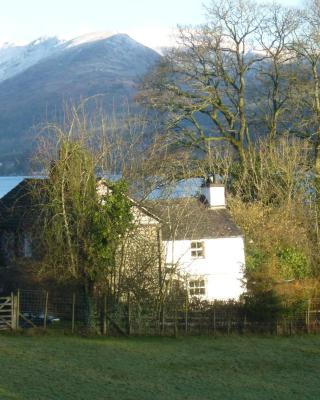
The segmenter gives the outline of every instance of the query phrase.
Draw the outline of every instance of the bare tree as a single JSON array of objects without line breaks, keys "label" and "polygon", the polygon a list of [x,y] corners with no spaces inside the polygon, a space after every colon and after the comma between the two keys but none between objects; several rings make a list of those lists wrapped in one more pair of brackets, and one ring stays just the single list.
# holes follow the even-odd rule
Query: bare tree
[{"label": "bare tree", "polygon": [[[157,233],[156,220],[139,208],[139,204],[128,197],[127,186],[121,181],[111,181],[107,179],[115,173],[129,177],[137,176],[137,164],[136,153],[144,150],[146,145],[134,129],[136,125],[130,120],[125,127],[124,120],[117,125],[116,119],[110,127],[110,119],[91,120],[85,116],[80,116],[77,109],[70,110],[70,122],[63,127],[51,126],[53,135],[43,139],[38,154],[38,162],[48,177],[46,179],[36,180],[32,191],[37,217],[33,237],[38,246],[39,259],[37,273],[43,278],[48,277],[60,282],[78,284],[83,290],[87,304],[87,323],[89,328],[95,328],[95,305],[94,298],[97,293],[106,293],[118,303],[128,290],[139,298],[139,293],[155,293],[158,287],[155,283],[158,275],[159,251],[157,234],[152,238],[148,229],[150,225]],[[131,143],[129,135],[136,141]],[[144,281],[144,291],[140,283]]]},{"label": "bare tree", "polygon": [[301,128],[304,129],[311,139],[314,145],[315,172],[318,176],[320,173],[320,158],[319,154],[320,146],[320,80],[319,76],[320,54],[320,5],[318,0],[309,0],[301,14],[301,18],[302,24],[296,32],[292,45],[297,55],[298,60],[302,65],[301,83],[299,95],[302,108]]},{"label": "bare tree", "polygon": [[296,83],[297,79],[296,62],[296,56],[290,45],[291,45],[294,35],[299,26],[299,12],[295,9],[286,8],[274,2],[273,4],[265,6],[266,17],[260,26],[258,39],[260,50],[266,57],[265,61],[258,67],[258,76],[263,88],[258,101],[263,109],[270,141],[273,141],[278,134],[290,130],[294,116],[294,107]]},{"label": "bare tree", "polygon": [[180,27],[177,40],[179,47],[171,50],[164,59],[153,74],[146,80],[143,91],[140,97],[150,105],[167,113],[167,128],[172,135],[185,145],[198,149],[204,152],[208,152],[213,142],[227,141],[234,149],[237,155],[242,157],[246,146],[250,145],[251,140],[249,129],[246,91],[248,74],[251,68],[265,57],[253,52],[248,56],[248,53],[254,46],[259,29],[264,19],[263,9],[254,2],[238,0],[228,0],[222,3],[214,1],[206,8],[208,16],[208,25],[196,27]]}]

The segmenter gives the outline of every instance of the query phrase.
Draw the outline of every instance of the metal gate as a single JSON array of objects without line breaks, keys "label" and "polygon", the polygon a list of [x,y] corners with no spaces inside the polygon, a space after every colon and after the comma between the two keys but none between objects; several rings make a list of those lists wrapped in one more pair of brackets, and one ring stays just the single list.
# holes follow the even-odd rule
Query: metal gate
[{"label": "metal gate", "polygon": [[7,297],[0,297],[0,330],[3,330],[12,329],[13,325],[12,323],[13,319],[13,306],[14,300],[13,296],[9,296]]}]

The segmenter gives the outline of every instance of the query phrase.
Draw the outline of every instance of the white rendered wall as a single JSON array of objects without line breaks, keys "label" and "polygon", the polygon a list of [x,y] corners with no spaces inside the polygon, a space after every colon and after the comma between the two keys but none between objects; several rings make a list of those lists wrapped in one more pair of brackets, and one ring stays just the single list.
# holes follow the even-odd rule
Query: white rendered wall
[{"label": "white rendered wall", "polygon": [[205,239],[198,240],[204,242],[204,250],[205,254],[204,258],[191,258],[191,240],[186,240],[168,241],[164,243],[166,254],[166,263],[177,265],[177,269],[182,275],[192,279],[192,277],[198,278],[203,277],[206,282],[206,296],[201,297],[209,301],[216,300],[224,300],[233,299],[237,300],[244,291],[241,280],[243,279],[243,269],[245,262],[243,237],[235,237],[233,238]]},{"label": "white rendered wall", "polygon": [[143,210],[142,210],[136,206],[134,206],[130,208],[133,216],[134,222],[139,224],[142,225],[159,225],[159,221],[143,212]]}]

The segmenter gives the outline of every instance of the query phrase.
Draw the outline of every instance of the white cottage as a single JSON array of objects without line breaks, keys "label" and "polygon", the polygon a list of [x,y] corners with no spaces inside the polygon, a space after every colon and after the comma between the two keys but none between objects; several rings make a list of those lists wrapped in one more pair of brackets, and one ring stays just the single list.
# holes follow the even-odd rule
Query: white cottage
[{"label": "white cottage", "polygon": [[[200,197],[179,198],[170,200],[149,202],[147,208],[139,206],[133,201],[133,214],[138,225],[142,227],[149,240],[157,242],[157,247],[160,272],[165,262],[165,270],[170,271],[186,284],[190,297],[195,296],[209,301],[218,300],[238,299],[244,290],[242,282],[243,278],[243,269],[245,261],[243,236],[226,207],[224,186],[207,182],[202,187],[202,193]],[[28,195],[29,180],[24,180],[0,200],[0,254],[2,249],[3,255],[11,254],[3,245],[9,241],[3,239],[9,235],[14,238],[14,248],[17,254],[29,259],[33,254],[27,242],[23,242],[23,248],[17,248],[16,244],[22,244],[16,239],[22,236],[20,231],[25,232],[30,224],[30,217],[28,217],[31,201]],[[97,189],[100,194],[107,194],[109,190],[105,182],[99,181]],[[160,253],[161,241],[163,251],[162,258]]]},{"label": "white cottage", "polygon": [[202,187],[202,195],[198,198],[183,198],[160,202],[157,207],[160,212],[163,223],[162,230],[162,238],[165,255],[165,261],[167,270],[171,269],[177,273],[179,277],[185,281],[188,288],[189,295],[210,301],[217,300],[239,299],[244,290],[243,283],[243,272],[245,259],[243,234],[235,223],[226,207],[224,186],[207,182]]}]

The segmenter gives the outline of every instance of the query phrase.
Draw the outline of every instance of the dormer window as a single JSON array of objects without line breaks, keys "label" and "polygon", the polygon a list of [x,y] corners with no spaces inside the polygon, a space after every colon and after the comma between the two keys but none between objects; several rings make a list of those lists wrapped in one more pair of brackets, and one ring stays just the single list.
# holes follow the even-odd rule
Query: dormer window
[{"label": "dormer window", "polygon": [[194,258],[204,258],[204,242],[198,241],[192,241],[191,244],[191,257]]}]

